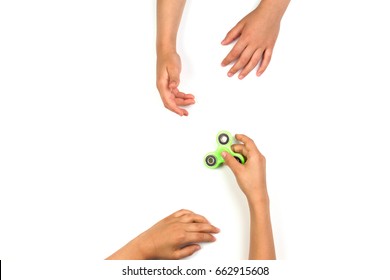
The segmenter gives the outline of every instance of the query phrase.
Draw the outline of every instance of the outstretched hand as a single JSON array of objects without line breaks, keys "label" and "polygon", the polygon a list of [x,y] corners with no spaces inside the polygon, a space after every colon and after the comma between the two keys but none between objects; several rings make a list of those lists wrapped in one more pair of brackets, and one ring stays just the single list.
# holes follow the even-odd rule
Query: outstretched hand
[{"label": "outstretched hand", "polygon": [[240,71],[238,78],[242,79],[258,65],[259,65],[256,73],[258,77],[265,71],[269,64],[271,59],[274,46],[278,36],[280,27],[281,15],[275,12],[273,8],[269,6],[260,4],[258,7],[238,22],[236,26],[231,29],[223,40],[221,45],[227,45],[237,40],[233,48],[223,60],[222,62],[222,66],[226,66],[232,63],[234,63],[228,72],[228,76],[230,77]]},{"label": "outstretched hand", "polygon": [[156,82],[158,90],[165,107],[175,113],[181,116],[188,116],[188,111],[180,107],[185,106],[191,105],[195,103],[194,96],[191,94],[186,94],[182,92],[178,89],[180,82],[181,62],[180,57],[175,51],[170,53],[162,54],[158,55],[157,60],[157,77]]}]

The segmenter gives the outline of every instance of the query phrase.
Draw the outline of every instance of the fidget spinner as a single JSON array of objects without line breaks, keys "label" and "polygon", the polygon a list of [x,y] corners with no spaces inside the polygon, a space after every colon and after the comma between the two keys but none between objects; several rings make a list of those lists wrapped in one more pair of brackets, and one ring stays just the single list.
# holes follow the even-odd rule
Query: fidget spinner
[{"label": "fidget spinner", "polygon": [[221,165],[224,161],[223,157],[221,155],[223,151],[227,152],[233,156],[239,163],[244,164],[245,160],[243,156],[239,153],[235,153],[231,148],[234,139],[230,133],[226,131],[220,131],[217,135],[217,141],[218,145],[217,149],[213,152],[208,153],[204,158],[204,164],[209,168],[214,169]]}]

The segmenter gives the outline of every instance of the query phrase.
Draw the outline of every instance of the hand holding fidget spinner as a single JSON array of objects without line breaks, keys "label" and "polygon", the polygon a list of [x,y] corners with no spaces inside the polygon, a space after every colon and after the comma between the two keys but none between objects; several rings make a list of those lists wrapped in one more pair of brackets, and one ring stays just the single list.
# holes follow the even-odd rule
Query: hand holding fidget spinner
[{"label": "hand holding fidget spinner", "polygon": [[217,141],[218,145],[217,149],[213,152],[208,153],[204,158],[204,164],[209,168],[214,169],[221,165],[224,161],[223,157],[221,155],[223,151],[227,152],[233,156],[239,163],[243,164],[245,163],[245,159],[244,158],[241,154],[234,152],[231,148],[234,139],[230,133],[226,131],[220,131],[217,135]]}]

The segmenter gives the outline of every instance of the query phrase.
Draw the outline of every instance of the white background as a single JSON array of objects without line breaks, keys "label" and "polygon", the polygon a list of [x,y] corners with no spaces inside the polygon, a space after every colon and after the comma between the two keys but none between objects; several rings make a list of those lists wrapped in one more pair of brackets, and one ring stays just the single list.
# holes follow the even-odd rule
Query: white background
[{"label": "white background", "polygon": [[267,176],[275,241],[278,258],[295,262],[317,261],[320,265],[325,261],[339,264],[338,273],[376,273],[370,262],[359,271],[344,270],[342,265],[354,267],[355,261],[388,260],[390,228],[388,224],[390,175],[389,87],[390,44],[388,38],[389,19],[384,1],[293,1],[283,19],[281,31],[270,66],[261,78],[252,73],[242,81],[227,76],[220,63],[232,46],[222,47],[220,42],[231,28],[256,5],[257,1],[206,0],[188,1],[182,20],[178,46],[183,65],[181,90],[195,94],[197,104],[189,108],[190,116],[180,118],[163,107],[155,86],[155,1],[0,1],[0,259],[11,265],[26,260],[42,276],[42,260],[101,260],[162,218],[181,208],[186,208],[205,216],[222,230],[215,243],[206,245],[191,259],[208,261],[245,259],[248,251],[248,213],[245,200],[228,169],[208,170],[202,163],[204,154],[215,149],[215,135],[221,129],[250,135],[267,158]]}]

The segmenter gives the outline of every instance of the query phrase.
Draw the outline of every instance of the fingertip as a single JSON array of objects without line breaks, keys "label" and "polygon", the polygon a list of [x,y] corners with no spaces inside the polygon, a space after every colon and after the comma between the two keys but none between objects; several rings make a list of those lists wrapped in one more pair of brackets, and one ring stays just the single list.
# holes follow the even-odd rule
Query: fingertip
[{"label": "fingertip", "polygon": [[233,75],[233,74],[234,73],[228,72],[227,76],[230,77],[234,76]]},{"label": "fingertip", "polygon": [[183,112],[180,110],[176,110],[173,112],[180,116],[183,116]]},{"label": "fingertip", "polygon": [[226,158],[227,154],[227,152],[223,151],[221,154],[223,158]]}]

